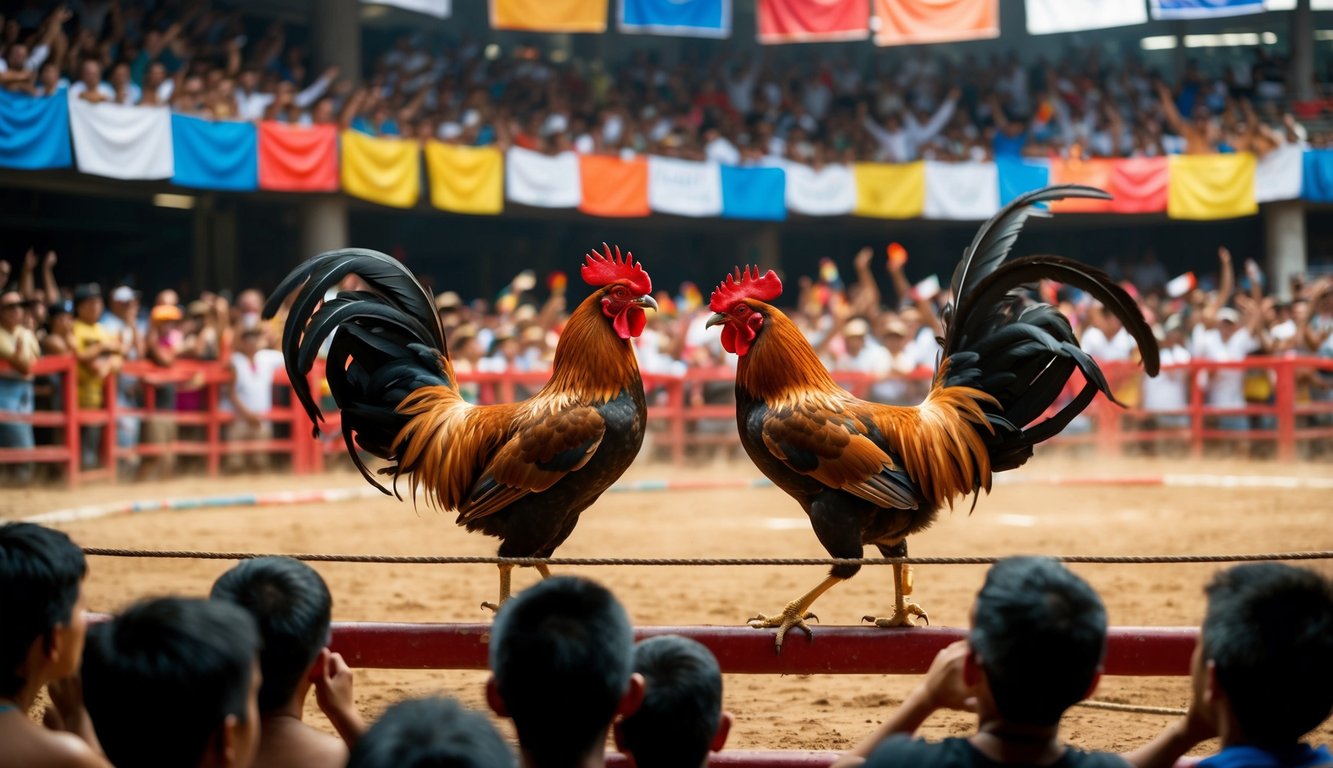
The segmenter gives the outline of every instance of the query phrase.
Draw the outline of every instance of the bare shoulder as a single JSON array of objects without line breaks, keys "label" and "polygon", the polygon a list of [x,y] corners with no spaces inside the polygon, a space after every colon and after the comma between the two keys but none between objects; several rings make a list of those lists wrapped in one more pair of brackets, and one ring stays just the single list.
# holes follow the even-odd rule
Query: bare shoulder
[{"label": "bare shoulder", "polygon": [[311,768],[342,768],[348,759],[348,749],[339,738],[297,721],[276,723],[266,720],[263,727],[259,752],[254,763],[254,768],[276,768],[280,766],[299,765]]},{"label": "bare shoulder", "polygon": [[6,748],[0,756],[0,767],[21,766],[28,768],[110,768],[110,763],[97,753],[85,742],[73,734],[53,731],[28,723],[17,723],[0,726],[0,740],[6,744]]}]

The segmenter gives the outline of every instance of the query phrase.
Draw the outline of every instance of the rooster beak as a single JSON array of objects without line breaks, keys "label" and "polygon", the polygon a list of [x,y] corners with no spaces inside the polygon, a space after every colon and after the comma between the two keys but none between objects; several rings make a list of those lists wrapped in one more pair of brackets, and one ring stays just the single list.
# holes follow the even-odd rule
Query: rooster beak
[{"label": "rooster beak", "polygon": [[727,315],[720,313],[714,313],[706,323],[705,327],[708,328],[726,323],[728,319]]},{"label": "rooster beak", "polygon": [[650,308],[654,310],[659,310],[658,304],[652,296],[648,295],[644,295],[632,301],[631,303],[637,306],[645,308]]}]

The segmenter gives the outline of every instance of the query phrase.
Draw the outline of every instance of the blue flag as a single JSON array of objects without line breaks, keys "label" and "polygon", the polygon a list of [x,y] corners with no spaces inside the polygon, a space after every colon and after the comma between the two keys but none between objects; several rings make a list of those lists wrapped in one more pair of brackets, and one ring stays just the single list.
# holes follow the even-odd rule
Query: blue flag
[{"label": "blue flag", "polygon": [[722,216],[728,218],[767,220],[784,220],[787,215],[785,200],[785,173],[781,168],[749,167],[737,167],[722,165],[721,170],[721,180],[723,207]]},{"label": "blue flag", "polygon": [[996,161],[999,190],[999,202],[1002,207],[1020,195],[1049,185],[1050,171],[1049,163],[1043,160],[1024,160],[997,156]]},{"label": "blue flag", "polygon": [[1151,7],[1153,19],[1161,20],[1199,19],[1225,17],[1261,13],[1265,11],[1264,0],[1152,0]]},{"label": "blue flag", "polygon": [[69,107],[66,91],[62,88],[55,95],[47,97],[34,97],[0,90],[0,167],[30,170],[69,167],[72,163],[69,122]]},{"label": "blue flag", "polygon": [[220,122],[177,114],[172,114],[172,141],[175,159],[174,184],[205,189],[248,191],[258,189],[258,138],[255,124],[247,122]]},{"label": "blue flag", "polygon": [[1312,202],[1333,203],[1333,150],[1327,149],[1305,150],[1303,158],[1302,198]]},{"label": "blue flag", "polygon": [[731,0],[620,0],[619,28],[621,32],[631,32],[666,35],[725,38],[730,36],[731,18]]}]

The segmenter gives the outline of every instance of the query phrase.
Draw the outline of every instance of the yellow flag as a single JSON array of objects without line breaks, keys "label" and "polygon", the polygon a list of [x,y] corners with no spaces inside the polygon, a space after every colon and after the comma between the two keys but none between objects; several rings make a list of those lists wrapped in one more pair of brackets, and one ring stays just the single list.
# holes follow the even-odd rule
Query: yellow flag
[{"label": "yellow flag", "polygon": [[904,164],[856,163],[852,165],[857,191],[857,202],[853,211],[854,215],[880,218],[903,219],[920,217],[923,213],[925,201],[925,162],[918,161]]},{"label": "yellow flag", "polygon": [[1253,215],[1258,212],[1254,184],[1256,168],[1255,155],[1248,153],[1207,155],[1174,155],[1169,158],[1168,195],[1167,211],[1170,218],[1197,220],[1223,219]]},{"label": "yellow flag", "polygon": [[419,145],[415,140],[373,137],[349,129],[341,134],[341,173],[343,189],[347,194],[387,206],[406,208],[416,206],[420,193]]},{"label": "yellow flag", "polygon": [[458,213],[480,215],[495,215],[503,211],[503,154],[495,147],[473,147],[453,145],[431,140],[425,144],[426,167],[429,175],[431,204],[438,209]]},{"label": "yellow flag", "polygon": [[492,28],[550,32],[605,32],[607,27],[607,0],[490,0]]}]

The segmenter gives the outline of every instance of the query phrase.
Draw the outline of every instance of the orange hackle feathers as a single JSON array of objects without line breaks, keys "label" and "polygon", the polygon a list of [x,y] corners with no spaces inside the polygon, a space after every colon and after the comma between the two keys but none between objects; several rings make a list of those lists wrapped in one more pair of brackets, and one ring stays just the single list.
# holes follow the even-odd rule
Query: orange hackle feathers
[{"label": "orange hackle feathers", "polygon": [[626,252],[623,256],[618,245],[614,247],[614,255],[610,246],[603,242],[604,253],[599,254],[595,251],[587,253],[585,263],[581,268],[581,276],[587,284],[600,287],[621,281],[639,295],[646,295],[652,292],[651,280],[640,264],[634,261],[632,253]]},{"label": "orange hackle feathers", "polygon": [[758,268],[747,265],[743,272],[739,266],[721,282],[713,292],[710,299],[710,309],[715,312],[725,312],[741,299],[756,299],[762,301],[771,302],[782,294],[782,284],[776,273],[771,269],[761,277]]}]

